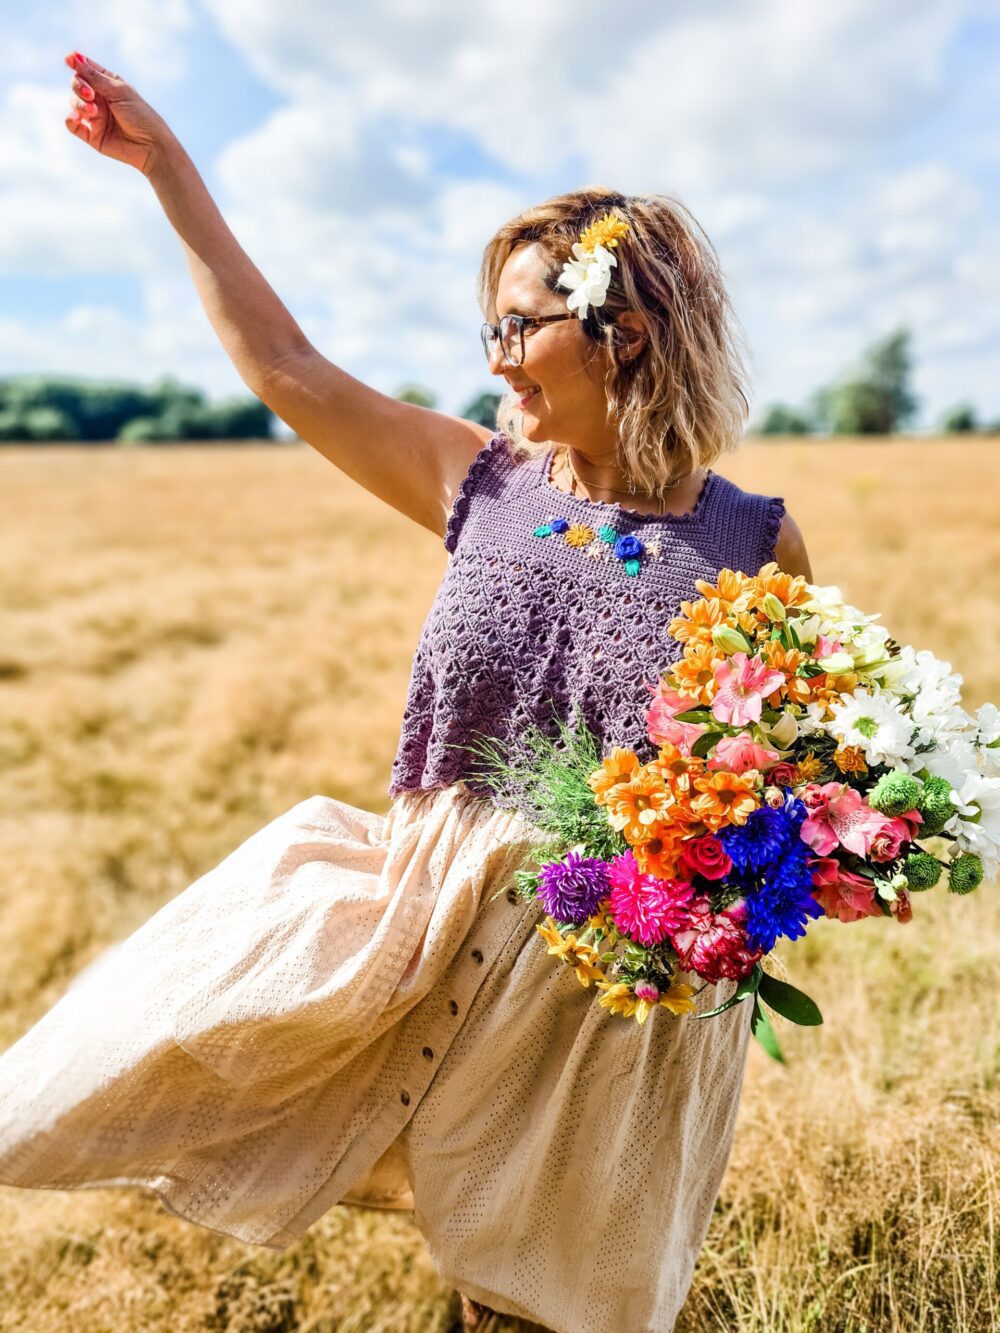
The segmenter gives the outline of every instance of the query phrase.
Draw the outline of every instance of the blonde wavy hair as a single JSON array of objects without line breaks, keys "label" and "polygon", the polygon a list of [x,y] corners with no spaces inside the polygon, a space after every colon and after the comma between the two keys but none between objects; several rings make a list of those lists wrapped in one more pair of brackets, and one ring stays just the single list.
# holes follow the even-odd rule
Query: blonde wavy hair
[{"label": "blonde wavy hair", "polygon": [[[608,352],[610,364],[607,380],[608,418],[619,422],[619,463],[629,487],[661,498],[682,479],[740,446],[749,410],[746,368],[740,353],[746,344],[726,291],[714,245],[684,205],[666,195],[630,197],[596,185],[559,195],[521,213],[500,227],[485,249],[476,291],[485,319],[497,323],[496,294],[503,265],[517,246],[534,241],[549,259],[544,285],[565,300],[570,293],[556,284],[579,233],[613,208],[630,226],[614,250],[617,261],[604,305],[590,310],[581,324],[588,339]],[[529,458],[548,451],[550,445],[525,440],[520,429],[521,413],[513,392],[504,392],[497,412],[497,429],[508,436],[516,454]],[[629,309],[645,316],[647,339],[637,355],[625,356],[629,332],[615,325],[616,316]]]}]

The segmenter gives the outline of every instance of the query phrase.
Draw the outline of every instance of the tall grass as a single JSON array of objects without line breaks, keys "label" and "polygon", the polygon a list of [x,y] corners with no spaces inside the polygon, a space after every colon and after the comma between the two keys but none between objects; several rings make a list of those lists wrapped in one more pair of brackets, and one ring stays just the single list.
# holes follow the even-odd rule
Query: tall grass
[{"label": "tall grass", "polygon": [[[0,1047],[12,1041],[56,1001],[76,972],[269,819],[316,791],[383,812],[413,647],[446,559],[440,541],[368,496],[308,448],[57,449],[0,450],[5,515],[0,541]],[[774,1019],[789,1065],[775,1066],[752,1044],[733,1154],[679,1331],[988,1329],[998,1324],[998,888],[987,885],[963,900],[935,891],[915,898],[915,921],[817,922],[807,940],[779,949],[778,963],[821,1004],[825,1025],[804,1030]],[[286,1253],[255,1249],[179,1221],[139,1191],[42,1192],[0,1189],[0,1329],[168,1329],[447,1330],[458,1326],[456,1297],[438,1279],[409,1217],[336,1206]],[[1000,456],[995,441],[748,444],[723,470],[747,489],[783,494],[806,537],[817,582],[838,584],[856,605],[879,610],[896,638],[934,649],[965,674],[968,703],[1000,698],[1000,605],[991,572],[1000,562],[1000,534],[993,515]]]}]

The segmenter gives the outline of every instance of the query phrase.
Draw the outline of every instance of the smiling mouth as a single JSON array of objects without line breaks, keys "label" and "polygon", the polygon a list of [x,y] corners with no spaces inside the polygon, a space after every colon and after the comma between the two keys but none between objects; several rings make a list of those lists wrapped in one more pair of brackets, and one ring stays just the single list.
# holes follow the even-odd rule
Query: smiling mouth
[{"label": "smiling mouth", "polygon": [[519,406],[522,407],[540,391],[536,388],[523,393],[518,392],[518,398]]}]

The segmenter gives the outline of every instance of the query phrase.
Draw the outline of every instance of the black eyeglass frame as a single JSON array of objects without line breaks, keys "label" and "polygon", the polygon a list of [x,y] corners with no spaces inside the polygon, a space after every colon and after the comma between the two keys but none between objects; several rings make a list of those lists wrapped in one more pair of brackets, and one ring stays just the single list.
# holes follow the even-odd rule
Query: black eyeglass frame
[{"label": "black eyeglass frame", "polygon": [[[487,338],[488,333],[493,341],[499,342],[506,363],[513,365],[523,364],[524,356],[524,326],[536,326],[576,317],[573,312],[540,317],[533,317],[510,314],[503,316],[497,325],[485,321],[481,328],[481,339],[487,359],[491,356],[491,345]],[[505,321],[512,321],[518,330],[520,347],[520,361],[511,360],[504,349],[502,337],[502,327]]]}]

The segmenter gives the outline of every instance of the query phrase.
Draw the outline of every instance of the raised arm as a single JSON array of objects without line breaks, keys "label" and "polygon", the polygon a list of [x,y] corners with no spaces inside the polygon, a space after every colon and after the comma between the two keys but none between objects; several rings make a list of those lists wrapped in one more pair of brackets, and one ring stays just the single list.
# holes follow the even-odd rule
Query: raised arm
[{"label": "raised arm", "polygon": [[336,366],[318,352],[232,234],[190,157],[162,118],[119,76],[75,54],[65,59],[74,71],[72,109],[65,123],[73,134],[103,154],[132,166],[146,175],[182,244],[198,294],[211,324],[245,385],[306,442],[371,493],[438,535],[443,535],[453,497],[474,456],[493,432],[475,423],[400,401],[377,391]]}]

